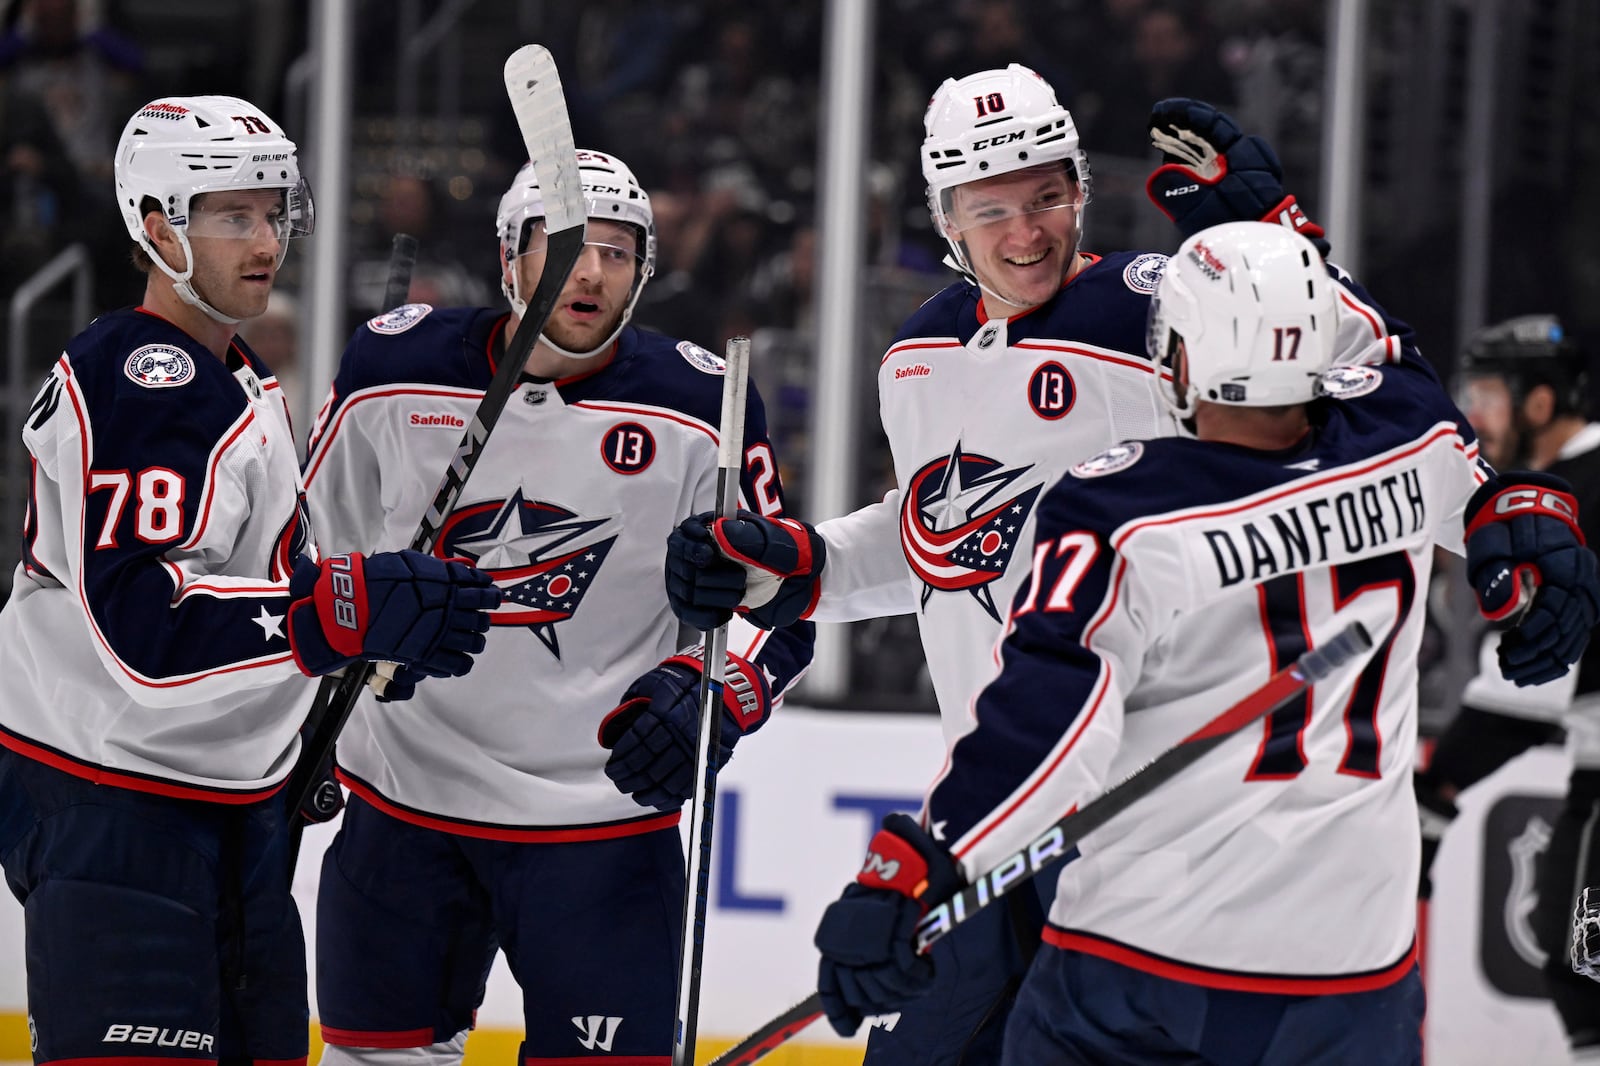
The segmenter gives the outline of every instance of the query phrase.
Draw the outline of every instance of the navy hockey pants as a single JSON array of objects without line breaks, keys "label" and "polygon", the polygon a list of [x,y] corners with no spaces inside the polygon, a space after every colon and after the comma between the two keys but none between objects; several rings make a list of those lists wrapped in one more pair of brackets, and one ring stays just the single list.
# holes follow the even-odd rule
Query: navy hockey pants
[{"label": "navy hockey pants", "polygon": [[1415,966],[1401,980],[1380,989],[1336,995],[1300,996],[1214,989],[1160,977],[1106,959],[1044,944],[1020,992],[1005,1036],[1006,1066],[1420,1066],[1424,991]]},{"label": "navy hockey pants", "polygon": [[589,1057],[666,1065],[672,1053],[678,948],[685,893],[684,856],[677,826],[627,836],[556,843],[526,843],[481,839],[436,830],[398,819],[352,794],[339,831],[324,857],[317,908],[317,999],[325,1042],[352,1047],[420,1047],[449,1039],[472,1025],[497,948],[504,950],[512,974],[522,989],[526,1030],[518,1062],[563,1062]]},{"label": "navy hockey pants", "polygon": [[29,1016],[36,1063],[75,1059],[107,1063],[120,1059],[304,1063],[309,1050],[304,945],[298,913],[289,894],[287,836],[282,797],[238,806],[175,799],[92,783],[0,748],[0,856],[10,889],[24,905]]}]

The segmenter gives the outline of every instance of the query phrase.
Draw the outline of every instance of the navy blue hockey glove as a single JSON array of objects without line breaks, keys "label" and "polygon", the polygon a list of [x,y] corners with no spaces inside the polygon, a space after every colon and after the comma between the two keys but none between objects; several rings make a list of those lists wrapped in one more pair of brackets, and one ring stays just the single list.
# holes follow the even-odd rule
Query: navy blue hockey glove
[{"label": "navy blue hockey glove", "polygon": [[809,615],[820,593],[820,577],[826,561],[826,544],[812,526],[794,519],[769,519],[742,509],[731,519],[716,518],[710,511],[686,519],[667,537],[666,584],[669,603],[677,617],[684,623],[707,632],[727,622],[736,609],[761,629],[783,628]]},{"label": "navy blue hockey glove", "polygon": [[[636,680],[624,694],[622,702],[601,721],[599,743],[611,751],[604,770],[621,792],[630,794],[638,804],[664,810],[676,809],[692,795],[699,719],[703,652],[674,655]],[[739,738],[761,727],[770,716],[772,698],[768,681],[758,666],[729,652],[725,664],[722,711],[715,762],[718,771],[727,763]]]},{"label": "navy blue hockey glove", "polygon": [[484,650],[491,611],[500,604],[501,594],[488,575],[466,564],[407,550],[364,556],[360,552],[335,555],[318,564],[301,557],[290,581],[289,640],[297,664],[304,673],[315,676],[337,670],[359,659],[393,661],[431,676],[459,676],[471,669],[473,655]]},{"label": "navy blue hockey glove", "polygon": [[1235,221],[1262,221],[1282,224],[1311,239],[1325,258],[1329,250],[1323,228],[1308,219],[1293,195],[1286,195],[1282,183],[1282,167],[1272,147],[1257,135],[1245,136],[1232,118],[1203,101],[1178,97],[1156,102],[1149,118],[1152,145],[1162,153],[1163,163],[1147,179],[1147,196],[1175,223],[1185,238],[1213,225]]},{"label": "navy blue hockey glove", "polygon": [[1537,685],[1562,676],[1581,655],[1600,613],[1600,569],[1577,524],[1578,505],[1567,482],[1550,474],[1520,471],[1489,480],[1476,491],[1465,509],[1467,569],[1481,613],[1489,620],[1513,625],[1501,638],[1497,652],[1503,677],[1519,686]]},{"label": "navy blue hockey glove", "polygon": [[914,932],[927,910],[953,896],[964,884],[954,860],[913,818],[900,812],[888,815],[870,844],[862,870],[840,898],[826,908],[813,941],[821,953],[818,980],[819,999],[833,1029],[842,1036],[852,1036],[866,1017],[894,1012],[929,991],[936,977],[932,960],[916,952]]}]

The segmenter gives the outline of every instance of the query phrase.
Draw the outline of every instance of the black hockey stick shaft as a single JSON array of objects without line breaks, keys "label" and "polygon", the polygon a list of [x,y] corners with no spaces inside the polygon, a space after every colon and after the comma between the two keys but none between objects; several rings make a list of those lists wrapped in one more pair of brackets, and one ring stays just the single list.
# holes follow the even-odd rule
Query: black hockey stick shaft
[{"label": "black hockey stick shaft", "polygon": [[[431,551],[444,523],[483,452],[488,438],[519,382],[522,370],[581,254],[585,237],[585,208],[572,133],[559,77],[548,50],[539,45],[527,45],[517,50],[505,63],[505,84],[542,191],[548,240],[544,268],[519,326],[477,408],[409,547],[422,552]],[[296,811],[315,783],[318,770],[330,753],[374,667],[365,661],[347,668],[322,719],[314,724],[288,781],[289,810]]]},{"label": "black hockey stick shaft", "polygon": [[388,266],[388,273],[380,312],[390,310],[406,303],[409,294],[410,284],[418,253],[418,239],[409,234],[397,233],[393,237]]},{"label": "black hockey stick shaft", "polygon": [[[677,987],[677,1026],[672,1066],[694,1066],[705,929],[708,907],[717,768],[712,755],[718,750],[729,625],[725,623],[706,634],[700,694],[699,728],[697,732],[694,791],[691,797],[687,884]],[[728,340],[720,419],[716,514],[729,519],[736,515],[743,458],[743,436],[748,385],[749,337],[737,336]]]},{"label": "black hockey stick shaft", "polygon": [[[1276,711],[1372,647],[1370,635],[1362,624],[1356,621],[1321,646],[1308,651],[1201,728],[1081,808],[1067,814],[1038,837],[925,915],[916,929],[918,951],[924,951],[981,910],[1065,856],[1072,847],[1246,727]],[[822,1015],[820,997],[813,993],[710,1062],[709,1066],[743,1066],[757,1061]]]}]

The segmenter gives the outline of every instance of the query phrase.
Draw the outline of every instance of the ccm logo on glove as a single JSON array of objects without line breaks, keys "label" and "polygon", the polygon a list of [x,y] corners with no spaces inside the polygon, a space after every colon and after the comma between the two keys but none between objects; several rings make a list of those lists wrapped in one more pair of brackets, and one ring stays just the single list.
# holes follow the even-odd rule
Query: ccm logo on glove
[{"label": "ccm logo on glove", "polygon": [[1577,528],[1576,502],[1573,497],[1562,493],[1532,488],[1520,488],[1503,491],[1494,498],[1494,515],[1504,515],[1528,512],[1544,513],[1563,520],[1573,525],[1578,534],[1580,544],[1584,542],[1581,530]]}]

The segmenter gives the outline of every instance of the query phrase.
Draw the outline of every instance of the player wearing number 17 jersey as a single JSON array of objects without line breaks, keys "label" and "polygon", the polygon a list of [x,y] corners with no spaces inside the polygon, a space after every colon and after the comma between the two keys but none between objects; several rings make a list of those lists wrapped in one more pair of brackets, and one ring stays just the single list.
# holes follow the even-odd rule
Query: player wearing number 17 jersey
[{"label": "player wearing number 17 jersey", "polygon": [[[965,278],[933,297],[907,320],[879,366],[880,417],[892,451],[898,487],[881,502],[820,524],[809,536],[809,567],[763,563],[791,573],[775,597],[758,603],[763,581],[732,573],[726,590],[692,519],[669,546],[669,593],[692,607],[743,606],[752,618],[774,623],[801,609],[826,622],[914,612],[949,742],[970,729],[972,701],[992,673],[993,649],[1009,604],[1028,571],[1028,550],[1042,495],[1068,468],[1119,441],[1171,432],[1156,393],[1157,369],[1143,356],[1148,306],[1168,259],[1156,253],[1087,254],[1077,247],[1091,183],[1072,118],[1036,73],[1016,65],[944,83],[928,108],[922,158],[933,216]],[[1032,892],[1020,892],[933,948],[941,987],[869,1036],[867,1066],[994,1063],[1008,1001],[1037,942],[1044,915]],[[1183,197],[1219,200],[1248,175],[1252,194],[1226,202],[1232,217],[1256,218],[1286,203],[1268,148],[1205,105],[1179,99],[1159,107],[1152,126],[1173,144],[1215,144],[1231,161],[1219,183],[1187,178],[1177,189]],[[1391,331],[1357,288],[1340,286],[1337,343],[1340,362],[1361,360]],[[761,521],[717,523],[718,537],[747,559],[762,553],[738,538],[763,536]],[[680,614],[697,625],[714,623],[718,615],[691,611]]]},{"label": "player wearing number 17 jersey", "polygon": [[[1417,657],[1433,547],[1508,561],[1475,583],[1485,609],[1512,618],[1518,567],[1539,574],[1557,540],[1577,548],[1575,506],[1564,484],[1535,475],[1486,475],[1471,430],[1420,359],[1330,369],[1335,286],[1310,242],[1280,226],[1233,222],[1190,237],[1169,264],[1152,309],[1151,354],[1163,367],[1164,399],[1194,436],[1124,443],[1074,467],[1041,501],[1030,578],[1013,601],[996,677],[976,699],[975,728],[958,742],[928,798],[926,830],[909,820],[885,826],[858,881],[823,919],[822,930],[846,923],[867,904],[895,906],[906,919],[1009,858],[1060,817],[1186,738],[1303,652],[1358,619],[1376,638],[1372,652],[1174,777],[1144,803],[1082,842],[1082,859],[1062,869],[1049,925],[1006,1032],[1005,1062],[1038,1066],[1073,1063],[1406,1064],[1420,1062],[1421,986],[1415,963],[1413,894],[1419,854],[1411,776],[1416,734]],[[1561,633],[1594,620],[1563,613],[1574,588],[1541,588],[1517,631],[1545,652],[1571,653]],[[843,959],[839,1012],[873,1012],[888,1000],[858,994],[870,977]]]}]

